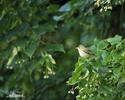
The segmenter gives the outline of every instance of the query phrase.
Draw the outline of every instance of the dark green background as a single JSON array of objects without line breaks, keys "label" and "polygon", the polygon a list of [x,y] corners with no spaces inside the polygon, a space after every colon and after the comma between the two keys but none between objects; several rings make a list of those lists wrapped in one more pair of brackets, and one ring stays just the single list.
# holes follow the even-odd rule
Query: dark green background
[{"label": "dark green background", "polygon": [[92,45],[95,38],[99,39],[103,39],[114,36],[118,34],[124,37],[125,35],[125,15],[124,10],[125,5],[124,0],[0,0],[0,100],[9,99],[15,99],[13,98],[6,98],[7,95],[11,94],[11,92],[20,93],[24,95],[26,100],[75,100],[75,98],[78,93],[77,89],[74,94],[68,94],[68,91],[72,89],[72,86],[67,86],[66,82],[72,74],[72,72],[75,68],[74,66],[78,59],[78,54],[75,48],[78,44],[83,44],[87,47]]}]

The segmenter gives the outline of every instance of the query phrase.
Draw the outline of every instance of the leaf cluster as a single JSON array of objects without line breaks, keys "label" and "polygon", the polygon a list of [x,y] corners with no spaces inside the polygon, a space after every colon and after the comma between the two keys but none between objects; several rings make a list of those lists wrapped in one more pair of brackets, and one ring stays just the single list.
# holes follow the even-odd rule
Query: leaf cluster
[{"label": "leaf cluster", "polygon": [[76,96],[77,100],[108,100],[106,99],[115,100],[124,100],[125,98],[124,92],[125,90],[124,86],[125,84],[125,76],[124,78],[125,72],[125,39],[122,40],[122,37],[117,35],[115,37],[106,39],[104,40],[99,40],[95,39],[94,43],[90,48],[93,53],[97,56],[86,59],[79,57],[78,61],[76,64],[75,70],[72,73],[72,77],[69,79],[68,84],[71,85],[75,85],[76,87],[77,88],[74,88],[79,90],[79,94]]}]

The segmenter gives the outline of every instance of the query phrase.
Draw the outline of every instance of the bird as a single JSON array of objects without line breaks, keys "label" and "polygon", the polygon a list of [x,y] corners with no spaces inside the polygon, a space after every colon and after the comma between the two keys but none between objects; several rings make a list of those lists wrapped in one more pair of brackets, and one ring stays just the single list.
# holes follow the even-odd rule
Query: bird
[{"label": "bird", "polygon": [[91,51],[84,46],[84,45],[81,44],[77,47],[76,48],[78,51],[80,56],[85,59],[92,56],[95,56]]}]

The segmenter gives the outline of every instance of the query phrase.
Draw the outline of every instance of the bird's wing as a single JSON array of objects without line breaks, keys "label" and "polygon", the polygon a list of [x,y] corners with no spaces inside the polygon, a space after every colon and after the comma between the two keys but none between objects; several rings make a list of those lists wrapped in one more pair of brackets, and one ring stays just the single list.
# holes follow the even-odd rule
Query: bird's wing
[{"label": "bird's wing", "polygon": [[89,54],[90,55],[94,56],[94,55],[89,49],[85,48],[84,52]]}]

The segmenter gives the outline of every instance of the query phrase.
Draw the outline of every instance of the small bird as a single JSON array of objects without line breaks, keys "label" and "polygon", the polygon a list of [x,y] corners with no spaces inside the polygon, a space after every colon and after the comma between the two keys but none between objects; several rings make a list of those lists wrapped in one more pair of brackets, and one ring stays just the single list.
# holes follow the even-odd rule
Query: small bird
[{"label": "small bird", "polygon": [[85,59],[91,56],[94,56],[94,54],[82,45],[81,44],[77,47],[75,48],[79,50],[78,51],[81,57],[83,57]]}]

